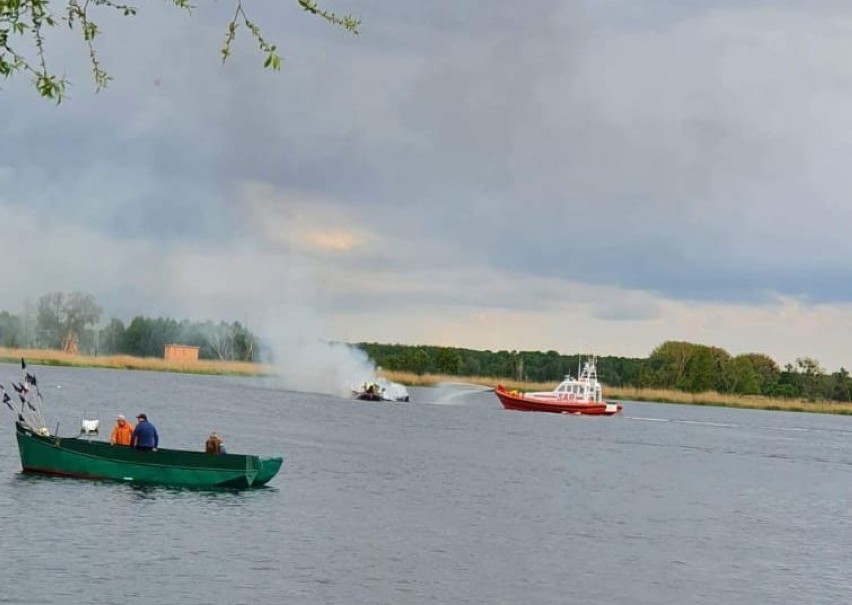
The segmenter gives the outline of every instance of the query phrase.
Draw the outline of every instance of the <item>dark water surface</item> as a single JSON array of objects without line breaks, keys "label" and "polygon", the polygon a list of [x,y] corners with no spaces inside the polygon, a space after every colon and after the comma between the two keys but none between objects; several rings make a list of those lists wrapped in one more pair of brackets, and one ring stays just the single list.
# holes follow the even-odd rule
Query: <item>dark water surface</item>
[{"label": "dark water surface", "polygon": [[[166,447],[201,448],[210,429],[221,431],[231,452],[285,455],[283,470],[268,489],[239,492],[203,492],[21,475],[10,413],[0,427],[0,603],[195,604],[564,604],[839,604],[852,602],[849,562],[852,549],[852,418],[801,414],[628,403],[622,417],[594,418],[503,411],[493,393],[476,393],[450,397],[441,389],[412,389],[412,404],[354,402],[276,389],[261,380],[120,371],[35,367],[45,396],[49,426],[60,421],[60,435],[75,432],[82,417],[97,417],[108,428],[115,413],[147,412]],[[19,379],[16,366],[0,365],[0,383]]]}]

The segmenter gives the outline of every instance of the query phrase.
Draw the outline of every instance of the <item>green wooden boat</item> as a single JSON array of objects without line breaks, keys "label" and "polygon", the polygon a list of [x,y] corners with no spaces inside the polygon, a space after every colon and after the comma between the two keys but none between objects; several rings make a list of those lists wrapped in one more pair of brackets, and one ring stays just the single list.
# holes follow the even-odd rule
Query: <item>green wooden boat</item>
[{"label": "green wooden boat", "polygon": [[265,457],[237,454],[213,454],[197,451],[166,449],[148,451],[92,440],[90,436],[97,433],[98,420],[83,420],[80,436],[64,437],[51,435],[45,424],[42,398],[35,375],[27,370],[26,362],[21,358],[22,381],[12,384],[20,404],[17,410],[9,393],[0,384],[0,399],[16,416],[16,437],[23,471],[50,475],[196,488],[245,488],[263,486],[277,474],[283,462],[282,457]]},{"label": "green wooden boat", "polygon": [[23,471],[50,475],[196,488],[247,488],[265,485],[278,473],[283,461],[282,457],[264,457],[236,454],[209,454],[202,452],[159,448],[155,451],[142,451],[126,446],[116,446],[82,437],[67,438],[48,435],[46,431],[33,428],[19,419],[16,423],[16,435]]}]

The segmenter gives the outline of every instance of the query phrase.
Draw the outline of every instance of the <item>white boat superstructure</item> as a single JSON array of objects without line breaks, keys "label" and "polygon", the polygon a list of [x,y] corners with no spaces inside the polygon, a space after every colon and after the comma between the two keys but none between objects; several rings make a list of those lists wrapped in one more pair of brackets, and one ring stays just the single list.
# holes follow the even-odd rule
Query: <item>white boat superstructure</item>
[{"label": "white boat superstructure", "polygon": [[383,378],[378,378],[377,381],[382,389],[382,394],[385,401],[409,402],[410,396],[405,386],[401,384],[387,380]]},{"label": "white boat superstructure", "polygon": [[564,380],[551,391],[525,393],[525,396],[557,402],[566,402],[588,404],[599,404],[604,403],[602,393],[602,384],[597,380],[596,365],[596,359],[592,357],[584,362],[578,378],[574,378],[570,375],[566,375]]}]

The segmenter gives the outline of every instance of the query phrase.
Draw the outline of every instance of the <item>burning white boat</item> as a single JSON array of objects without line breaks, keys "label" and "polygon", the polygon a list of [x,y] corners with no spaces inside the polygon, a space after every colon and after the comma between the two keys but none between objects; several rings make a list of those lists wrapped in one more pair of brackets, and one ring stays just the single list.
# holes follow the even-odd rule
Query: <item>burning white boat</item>
[{"label": "burning white boat", "polygon": [[390,381],[380,377],[375,379],[363,382],[358,388],[352,388],[352,394],[355,399],[367,401],[377,401],[410,402],[410,396],[405,386],[401,384]]}]

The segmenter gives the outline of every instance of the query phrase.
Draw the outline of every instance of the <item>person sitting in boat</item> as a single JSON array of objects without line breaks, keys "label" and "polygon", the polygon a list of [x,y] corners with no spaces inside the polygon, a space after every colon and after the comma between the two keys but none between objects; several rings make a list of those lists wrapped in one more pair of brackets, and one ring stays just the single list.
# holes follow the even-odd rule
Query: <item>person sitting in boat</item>
[{"label": "person sitting in boat", "polygon": [[110,445],[116,445],[129,446],[131,443],[132,434],[134,429],[133,425],[127,421],[123,415],[119,414],[116,418],[116,422],[112,430],[110,437]]},{"label": "person sitting in boat", "polygon": [[146,414],[141,413],[136,416],[138,422],[132,433],[131,440],[131,446],[139,450],[156,451],[158,444],[158,434],[156,429],[153,424],[148,421]]},{"label": "person sitting in boat", "polygon": [[226,453],[224,448],[223,441],[219,435],[214,431],[210,433],[210,434],[205,444],[205,452],[211,454],[222,454]]}]

